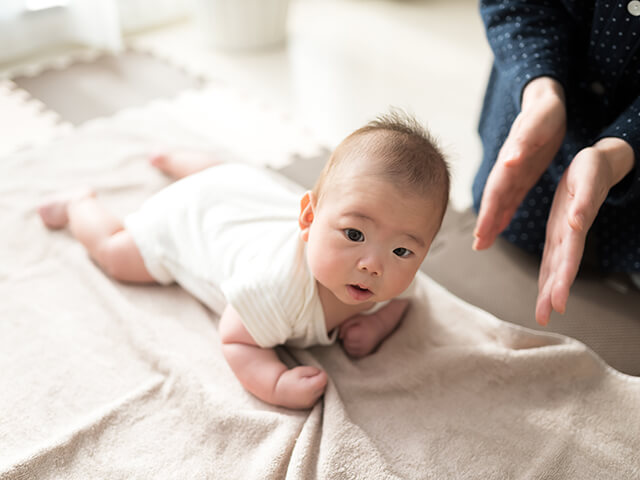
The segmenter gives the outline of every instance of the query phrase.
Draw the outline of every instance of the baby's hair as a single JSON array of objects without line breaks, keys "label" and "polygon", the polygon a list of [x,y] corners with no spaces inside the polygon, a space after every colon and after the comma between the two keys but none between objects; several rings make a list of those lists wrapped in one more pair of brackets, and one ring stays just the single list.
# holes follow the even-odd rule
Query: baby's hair
[{"label": "baby's hair", "polygon": [[448,201],[450,185],[450,177],[448,165],[434,138],[414,117],[399,109],[391,109],[389,113],[383,114],[348,136],[338,145],[325,166],[313,190],[315,197],[320,201],[326,185],[340,172],[340,166],[358,158],[366,158],[370,165],[369,173],[378,174],[400,188],[409,190],[424,196],[435,195],[440,196],[443,206],[443,214]]}]

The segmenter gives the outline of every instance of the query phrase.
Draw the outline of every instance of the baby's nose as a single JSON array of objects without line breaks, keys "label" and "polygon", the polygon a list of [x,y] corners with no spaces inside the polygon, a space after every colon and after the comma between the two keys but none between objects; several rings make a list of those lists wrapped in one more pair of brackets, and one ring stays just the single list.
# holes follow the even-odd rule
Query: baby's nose
[{"label": "baby's nose", "polygon": [[367,273],[373,276],[380,276],[382,273],[382,262],[375,256],[367,256],[369,257],[364,257],[359,261],[358,268],[361,272]]}]

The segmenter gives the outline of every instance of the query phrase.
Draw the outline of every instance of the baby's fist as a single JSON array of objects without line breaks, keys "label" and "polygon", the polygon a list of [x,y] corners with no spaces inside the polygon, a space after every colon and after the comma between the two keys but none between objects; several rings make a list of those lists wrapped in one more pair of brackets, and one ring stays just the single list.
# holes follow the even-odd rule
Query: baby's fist
[{"label": "baby's fist", "polygon": [[327,383],[327,374],[322,370],[318,368],[310,366],[299,366],[282,373],[277,382],[274,393],[274,404],[294,409],[304,409],[311,408],[324,393]]}]

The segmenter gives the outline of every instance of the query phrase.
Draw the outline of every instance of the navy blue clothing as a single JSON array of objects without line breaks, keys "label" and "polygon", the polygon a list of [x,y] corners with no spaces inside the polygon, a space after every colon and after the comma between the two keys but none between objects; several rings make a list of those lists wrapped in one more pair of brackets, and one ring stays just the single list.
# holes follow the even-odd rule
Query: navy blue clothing
[{"label": "navy blue clothing", "polygon": [[485,183],[501,147],[520,108],[521,94],[527,83],[540,76],[553,77],[564,86],[567,111],[567,133],[561,148],[548,169],[524,199],[503,235],[510,241],[532,253],[541,254],[544,245],[546,224],[556,187],[565,169],[579,151],[604,137],[620,137],[631,145],[635,153],[634,168],[610,193],[598,214],[589,234],[590,240],[594,242],[598,265],[605,271],[640,271],[640,17],[629,12],[629,1],[543,0],[537,1],[480,1],[480,10],[489,43],[494,54],[494,61],[484,101],[479,127],[483,148],[483,160],[473,184],[474,207],[478,210]]}]

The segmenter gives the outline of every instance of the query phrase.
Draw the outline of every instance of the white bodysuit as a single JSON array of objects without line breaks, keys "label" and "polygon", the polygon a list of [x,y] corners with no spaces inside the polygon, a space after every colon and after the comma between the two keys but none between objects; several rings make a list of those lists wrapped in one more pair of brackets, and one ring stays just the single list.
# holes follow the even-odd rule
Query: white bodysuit
[{"label": "white bodysuit", "polygon": [[283,344],[304,348],[311,345],[327,345],[335,342],[336,332],[328,335],[315,280],[307,266],[304,243],[299,237],[298,217],[300,200],[303,193],[277,174],[245,165],[229,163],[213,167],[175,182],[148,199],[139,210],[125,218],[125,227],[132,235],[150,274],[161,284],[177,283],[213,310],[221,312],[227,301],[239,312],[245,327],[258,345],[265,348]]}]

